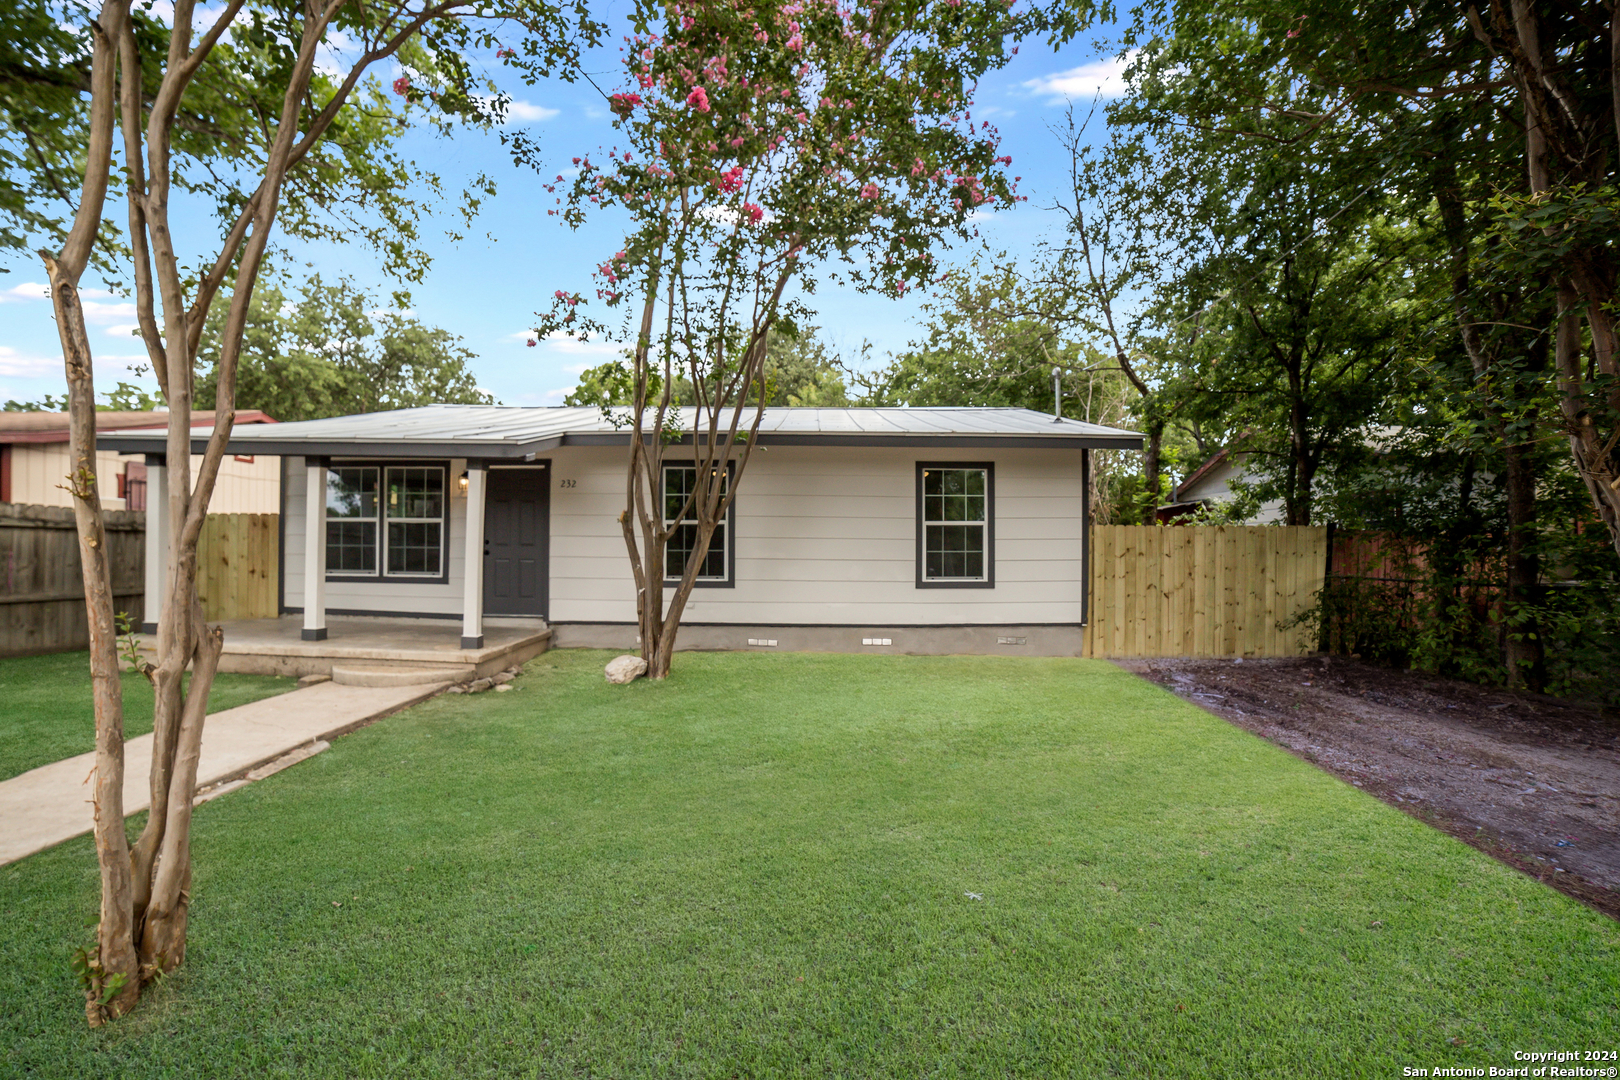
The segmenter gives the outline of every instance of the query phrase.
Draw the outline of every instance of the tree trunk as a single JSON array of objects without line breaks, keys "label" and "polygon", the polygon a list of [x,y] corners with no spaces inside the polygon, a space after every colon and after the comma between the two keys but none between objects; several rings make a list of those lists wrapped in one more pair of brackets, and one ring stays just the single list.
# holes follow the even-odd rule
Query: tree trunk
[{"label": "tree trunk", "polygon": [[1303,396],[1298,357],[1290,357],[1296,364],[1289,373],[1292,392],[1289,420],[1290,432],[1291,476],[1286,507],[1286,523],[1291,526],[1309,526],[1311,518],[1315,464],[1310,451],[1307,408]]},{"label": "tree trunk", "polygon": [[1150,419],[1143,454],[1145,496],[1142,520],[1142,525],[1154,525],[1157,521],[1157,511],[1159,503],[1162,468],[1161,456],[1164,422]]},{"label": "tree trunk", "polygon": [[[1562,411],[1576,468],[1586,486],[1598,516],[1607,528],[1616,552],[1620,555],[1620,432],[1602,433],[1592,419],[1583,379],[1578,325],[1572,324],[1566,341],[1564,323],[1560,322],[1556,359]],[[1587,296],[1587,322],[1591,331],[1595,370],[1599,376],[1613,379],[1606,404],[1611,416],[1620,414],[1620,363],[1612,314],[1596,294]],[[1573,286],[1560,289],[1560,312],[1572,309],[1576,301]],[[1605,294],[1613,296],[1612,287]]]},{"label": "tree trunk", "polygon": [[1510,686],[1540,691],[1545,683],[1543,640],[1532,608],[1539,597],[1539,558],[1534,548],[1536,507],[1536,475],[1531,455],[1534,445],[1512,444],[1504,447],[1506,462],[1505,490],[1508,525],[1504,603],[1505,627],[1504,653]]},{"label": "tree trunk", "polygon": [[94,955],[85,957],[86,1015],[91,1027],[128,1012],[140,997],[139,964],[134,950],[130,868],[122,798],[124,771],[122,702],[113,597],[96,469],[96,424],[92,357],[78,287],[100,228],[102,210],[109,182],[117,97],[117,53],[129,14],[129,0],[106,0],[94,22],[88,136],[78,205],[70,232],[58,253],[40,252],[49,277],[68,386],[73,473],[67,478],[75,512],[88,623],[97,749],[93,803],[95,841],[101,881],[101,915]]},{"label": "tree trunk", "polygon": [[156,971],[171,972],[184,961],[191,872],[189,839],[196,780],[207,702],[224,642],[220,627],[207,628],[200,604],[193,598],[191,617],[194,632],[193,677],[181,719],[162,843],[152,883],[151,902],[145,917],[140,948],[141,962]]},{"label": "tree trunk", "polygon": [[95,789],[93,797],[94,833],[102,887],[96,955],[88,966],[86,1015],[91,1027],[129,1012],[138,1000],[141,981],[133,940],[134,917],[129,849],[122,798],[124,781],[124,727],[114,602],[96,467],[96,419],[90,349],[76,283],[67,279],[58,262],[47,257],[53,303],[62,341],[68,381],[73,471],[68,478],[75,513],[87,614],[96,739]]}]

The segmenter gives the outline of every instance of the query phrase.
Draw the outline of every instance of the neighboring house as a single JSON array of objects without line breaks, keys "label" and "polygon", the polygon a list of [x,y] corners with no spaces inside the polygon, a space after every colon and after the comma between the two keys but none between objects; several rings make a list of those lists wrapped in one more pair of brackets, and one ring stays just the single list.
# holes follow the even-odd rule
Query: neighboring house
[{"label": "neighboring house", "polygon": [[[1232,501],[1236,494],[1230,485],[1234,479],[1243,482],[1252,480],[1246,467],[1246,455],[1242,453],[1233,454],[1224,448],[1207,460],[1173,491],[1171,504],[1159,508],[1158,514],[1160,521],[1167,521],[1192,514],[1203,508],[1217,508]],[[1240,522],[1246,525],[1282,524],[1286,519],[1283,500],[1274,499],[1262,503],[1257,511]]]},{"label": "neighboring house", "polygon": [[[72,466],[68,414],[46,412],[0,412],[0,502],[71,507],[72,499],[65,487]],[[230,455],[224,460],[210,504],[211,513],[276,513],[279,505],[279,465],[275,458],[250,454]],[[101,446],[97,455],[98,484],[104,509],[146,510],[147,478],[144,454],[123,454]],[[167,423],[166,411],[126,412],[97,412],[98,433],[153,430],[161,438]],[[258,410],[237,410],[235,426],[273,424],[273,419]],[[193,433],[205,439],[215,420],[212,411],[195,411],[192,417]],[[195,477],[198,461],[194,459],[192,470]]]},{"label": "neighboring house", "polygon": [[[1139,435],[1016,408],[770,408],[728,520],[718,530],[682,625],[684,647],[727,648],[767,642],[785,649],[858,649],[875,642],[898,651],[1079,653],[1087,608],[1086,535],[1089,450],[1141,448]],[[305,640],[324,639],[327,615],[396,615],[461,621],[462,648],[480,647],[486,616],[547,621],[558,645],[635,646],[636,598],[619,518],[625,506],[627,433],[605,420],[600,409],[444,406],[235,429],[230,449],[237,454],[281,456],[281,609],[302,615]],[[667,451],[665,490],[677,492],[694,480],[690,435]],[[113,452],[162,454],[161,435],[131,430],[104,434],[100,444]],[[675,578],[685,558],[678,529],[668,562]]]}]

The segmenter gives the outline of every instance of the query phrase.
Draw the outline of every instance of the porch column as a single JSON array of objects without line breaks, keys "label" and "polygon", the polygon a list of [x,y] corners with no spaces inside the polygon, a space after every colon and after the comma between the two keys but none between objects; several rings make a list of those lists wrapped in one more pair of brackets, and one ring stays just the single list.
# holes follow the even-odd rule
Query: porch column
[{"label": "porch column", "polygon": [[487,473],[486,462],[469,460],[467,464],[466,521],[465,529],[463,623],[460,645],[464,649],[483,648],[484,553],[485,497]]},{"label": "porch column", "polygon": [[147,471],[145,545],[145,571],[142,633],[156,635],[164,604],[168,601],[167,569],[169,514],[165,456],[160,454],[149,454],[144,457]]},{"label": "porch column", "polygon": [[326,543],[327,535],[326,508],[327,463],[324,458],[306,458],[304,584],[304,619],[301,639],[307,641],[325,640],[327,636],[325,601]]}]

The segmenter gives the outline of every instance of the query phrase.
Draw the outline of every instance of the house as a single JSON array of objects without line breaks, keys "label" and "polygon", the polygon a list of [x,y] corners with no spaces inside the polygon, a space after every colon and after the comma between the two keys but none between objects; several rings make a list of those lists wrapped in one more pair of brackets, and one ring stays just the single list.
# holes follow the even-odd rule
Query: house
[{"label": "house", "polygon": [[[69,421],[67,413],[37,412],[0,412],[0,502],[67,507],[73,503],[65,485],[72,470]],[[275,459],[249,454],[233,454],[224,461],[210,507],[216,513],[276,513],[279,503],[279,466]],[[148,483],[144,453],[126,454],[98,446],[97,473],[103,508],[111,510],[146,510]],[[152,431],[161,445],[169,416],[165,411],[97,412],[97,432]],[[195,411],[192,416],[193,435],[205,440],[215,421],[211,411]],[[238,410],[235,426],[273,424],[274,420],[258,410]]]},{"label": "house", "polygon": [[[727,521],[719,528],[684,618],[679,643],[684,648],[771,647],[828,651],[989,652],[1011,648],[1038,654],[1079,654],[1087,609],[1086,532],[1090,451],[1141,447],[1134,433],[1014,408],[770,408]],[[624,510],[628,435],[596,409],[440,405],[385,413],[235,428],[231,453],[280,458],[280,610],[297,617],[304,642],[326,640],[332,617],[408,617],[459,632],[464,652],[483,648],[488,627],[516,620],[546,626],[556,646],[635,647],[636,599],[618,516]],[[161,433],[124,429],[102,435],[101,446],[120,453],[144,453],[155,471],[163,451]],[[689,434],[669,447],[662,482],[676,491],[694,478]],[[684,559],[678,533],[668,562],[676,576]],[[690,433],[691,409],[680,420]]]},{"label": "house", "polygon": [[[1167,521],[1192,514],[1203,508],[1216,508],[1233,501],[1236,495],[1230,485],[1233,480],[1243,482],[1249,479],[1245,463],[1247,455],[1222,449],[1207,460],[1174,489],[1171,503],[1158,509],[1159,521]],[[1262,503],[1256,511],[1240,523],[1247,525],[1269,525],[1285,523],[1286,515],[1282,499],[1273,499]]]}]

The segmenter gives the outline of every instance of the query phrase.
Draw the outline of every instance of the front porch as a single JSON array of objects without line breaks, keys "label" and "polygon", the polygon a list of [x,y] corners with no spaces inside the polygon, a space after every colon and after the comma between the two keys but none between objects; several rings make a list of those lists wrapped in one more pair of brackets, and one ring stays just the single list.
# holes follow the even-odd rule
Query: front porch
[{"label": "front porch", "polygon": [[461,624],[455,620],[373,617],[333,617],[326,620],[326,637],[315,641],[305,640],[303,616],[291,615],[279,618],[223,621],[224,644],[220,671],[302,677],[313,674],[332,675],[334,666],[406,673],[443,676],[448,682],[487,677],[547,651],[553,631],[541,620],[485,618],[481,645],[462,648]]}]

